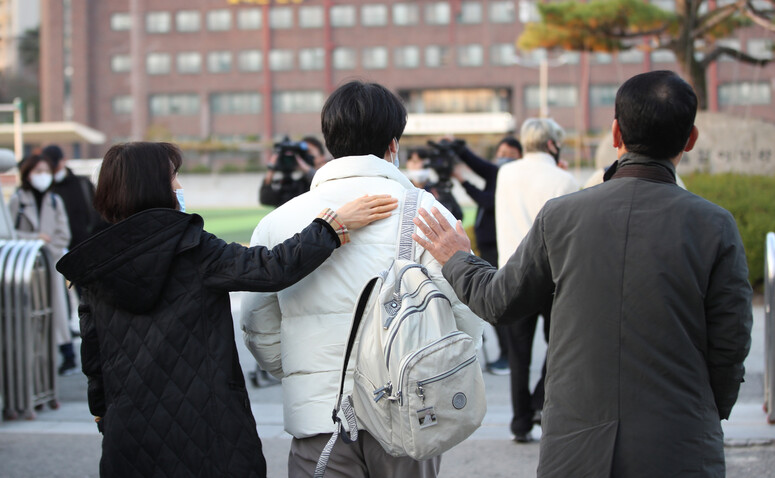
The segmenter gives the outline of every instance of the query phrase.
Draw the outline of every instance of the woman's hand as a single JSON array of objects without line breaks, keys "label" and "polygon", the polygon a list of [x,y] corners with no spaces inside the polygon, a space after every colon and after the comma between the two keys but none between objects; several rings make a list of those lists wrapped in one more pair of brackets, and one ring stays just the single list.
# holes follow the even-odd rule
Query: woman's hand
[{"label": "woman's hand", "polygon": [[40,239],[47,243],[49,243],[51,242],[51,238],[48,234],[42,233],[40,233],[39,236]]},{"label": "woman's hand", "polygon": [[357,229],[377,220],[386,218],[390,216],[392,211],[398,207],[398,199],[387,195],[366,195],[349,202],[340,207],[336,212],[339,219],[349,230]]},{"label": "woman's hand", "polygon": [[418,214],[423,218],[415,217],[413,221],[418,228],[425,236],[425,239],[416,234],[413,234],[413,239],[430,253],[439,263],[443,265],[458,251],[469,253],[471,249],[470,241],[463,228],[460,220],[457,221],[454,230],[450,225],[445,218],[437,208],[433,207],[431,210],[433,216],[421,207]]}]

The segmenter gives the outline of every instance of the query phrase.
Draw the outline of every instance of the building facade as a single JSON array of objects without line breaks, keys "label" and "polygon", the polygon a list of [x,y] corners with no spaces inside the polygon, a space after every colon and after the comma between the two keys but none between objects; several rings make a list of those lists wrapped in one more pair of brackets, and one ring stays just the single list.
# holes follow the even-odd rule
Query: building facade
[{"label": "building facade", "polygon": [[[268,144],[286,134],[295,140],[306,134],[320,135],[319,112],[328,94],[340,84],[354,78],[382,83],[404,98],[410,114],[405,143],[451,133],[477,142],[490,141],[517,127],[524,118],[541,114],[542,107],[571,133],[596,133],[610,129],[615,91],[629,76],[652,69],[679,69],[671,52],[631,50],[620,54],[519,52],[514,45],[526,22],[536,19],[534,2],[514,0],[442,1],[332,0],[42,0],[41,71],[42,116],[44,121],[74,120],[105,132],[109,143],[163,136],[184,142],[207,139],[225,142]],[[711,105],[721,111],[775,121],[772,97],[775,66],[755,67],[722,59],[710,73]],[[768,56],[774,35],[751,27],[729,40],[750,53]],[[76,151],[75,155],[102,156],[108,145]],[[546,88],[541,87],[541,62],[545,67]]]},{"label": "building facade", "polygon": [[0,71],[4,74],[17,74],[21,72],[22,66],[19,51],[19,42],[26,30],[35,28],[39,25],[40,19],[39,0],[0,0]]}]

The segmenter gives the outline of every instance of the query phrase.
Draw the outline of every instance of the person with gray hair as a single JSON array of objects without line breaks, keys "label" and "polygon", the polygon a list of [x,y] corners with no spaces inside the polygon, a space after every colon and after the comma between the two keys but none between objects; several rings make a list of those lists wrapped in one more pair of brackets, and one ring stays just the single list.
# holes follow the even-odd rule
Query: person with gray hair
[{"label": "person with gray hair", "polygon": [[[499,267],[504,266],[531,227],[537,214],[548,200],[579,190],[579,186],[571,174],[559,167],[560,155],[564,131],[554,120],[547,118],[527,118],[521,126],[520,137],[524,150],[523,158],[504,165],[499,169],[495,193],[495,217]],[[511,371],[511,388],[513,415],[511,430],[517,443],[524,443],[532,440],[530,433],[534,424],[540,424],[540,412],[543,408],[546,365],[543,366],[541,377],[532,393],[529,386],[530,369],[533,339],[539,314],[543,317],[545,338],[548,342],[551,303],[547,303],[540,311],[527,319],[509,325],[509,363]]]}]

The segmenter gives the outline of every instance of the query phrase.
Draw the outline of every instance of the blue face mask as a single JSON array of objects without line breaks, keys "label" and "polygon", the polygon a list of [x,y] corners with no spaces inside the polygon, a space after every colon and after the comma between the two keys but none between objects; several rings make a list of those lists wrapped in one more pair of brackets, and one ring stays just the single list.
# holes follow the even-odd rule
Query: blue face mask
[{"label": "blue face mask", "polygon": [[179,209],[181,212],[185,212],[184,189],[176,189],[175,192],[177,200],[179,204],[180,209]]}]

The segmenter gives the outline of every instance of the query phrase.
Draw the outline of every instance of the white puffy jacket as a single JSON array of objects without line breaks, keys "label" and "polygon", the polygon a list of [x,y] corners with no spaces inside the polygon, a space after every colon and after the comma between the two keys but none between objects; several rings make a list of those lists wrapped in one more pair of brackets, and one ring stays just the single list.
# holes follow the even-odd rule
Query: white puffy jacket
[{"label": "white puffy jacket", "polygon": [[[328,163],[316,173],[310,191],[288,202],[265,217],[255,230],[250,244],[272,247],[305,227],[326,207],[336,209],[347,202],[365,194],[389,194],[399,199],[399,206],[390,218],[379,221],[351,233],[351,242],[337,249],[323,265],[296,284],[278,293],[255,293],[246,295],[242,302],[241,326],[245,343],[263,368],[277,377],[282,377],[285,430],[297,439],[335,431],[331,413],[335,404],[344,352],[351,324],[355,302],[368,279],[387,268],[395,255],[401,206],[406,189],[414,188],[410,181],[391,163],[372,155],[338,158]],[[449,284],[442,277],[440,264],[424,249],[416,245],[416,260],[426,266],[434,281],[451,300],[459,329],[473,337],[480,344],[483,322],[458,300]],[[422,193],[421,206],[427,209],[435,206],[454,224],[454,217],[428,193]],[[348,376],[346,393],[352,389],[352,379]]]}]

